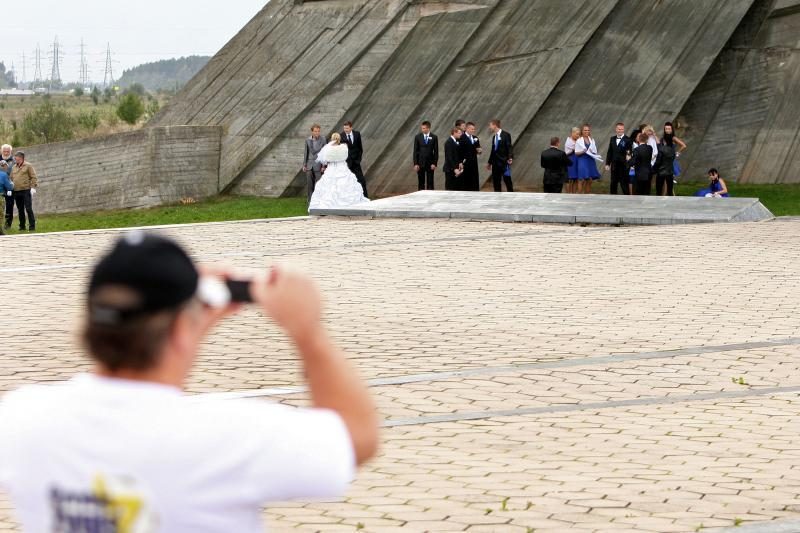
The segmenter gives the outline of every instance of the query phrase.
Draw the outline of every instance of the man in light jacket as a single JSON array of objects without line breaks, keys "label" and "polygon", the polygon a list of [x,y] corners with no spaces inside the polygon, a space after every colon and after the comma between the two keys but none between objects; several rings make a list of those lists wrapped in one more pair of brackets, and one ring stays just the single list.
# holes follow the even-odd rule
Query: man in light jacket
[{"label": "man in light jacket", "polygon": [[326,139],[321,134],[321,126],[315,123],[311,128],[311,136],[306,139],[305,144],[304,162],[302,168],[307,176],[307,187],[308,201],[310,202],[313,193],[315,189],[315,184],[321,177],[322,171],[322,167],[321,163],[317,161],[318,154],[326,144]]},{"label": "man in light jacket", "polygon": [[32,206],[32,196],[36,194],[36,190],[38,183],[36,172],[33,166],[25,160],[25,154],[21,151],[17,151],[14,156],[15,164],[10,174],[10,178],[14,185],[13,197],[19,214],[19,231],[26,231],[26,218],[28,222],[28,229],[35,232],[36,226],[36,221]]}]

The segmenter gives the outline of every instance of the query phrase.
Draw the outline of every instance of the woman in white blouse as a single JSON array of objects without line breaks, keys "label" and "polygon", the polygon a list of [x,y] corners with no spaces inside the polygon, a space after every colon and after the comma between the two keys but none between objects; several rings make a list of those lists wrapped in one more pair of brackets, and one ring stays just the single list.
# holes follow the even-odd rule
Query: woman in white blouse
[{"label": "woman in white blouse", "polygon": [[577,168],[579,193],[590,194],[592,187],[592,181],[600,179],[600,174],[597,167],[597,161],[602,161],[597,151],[597,147],[595,141],[591,136],[591,128],[589,124],[585,124],[582,128],[581,135],[576,142],[575,149],[575,153],[577,157]]},{"label": "woman in white blouse", "polygon": [[581,130],[577,127],[572,127],[570,135],[565,142],[565,152],[572,162],[572,165],[568,167],[568,179],[566,191],[568,193],[576,193],[577,191],[578,178],[577,157],[575,150],[576,142],[580,137]]}]

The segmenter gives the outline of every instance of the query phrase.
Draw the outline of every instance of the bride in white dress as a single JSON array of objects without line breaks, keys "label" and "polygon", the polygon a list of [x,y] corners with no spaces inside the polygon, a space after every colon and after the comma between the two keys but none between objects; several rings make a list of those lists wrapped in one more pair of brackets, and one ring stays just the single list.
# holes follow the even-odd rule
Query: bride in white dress
[{"label": "bride in white dress", "polygon": [[348,148],[347,144],[341,144],[341,138],[338,133],[334,133],[331,138],[331,142],[326,145],[319,153],[317,160],[328,167],[316,185],[309,204],[309,210],[316,209],[326,209],[346,207],[370,201],[363,194],[363,190],[356,177],[347,166]]}]

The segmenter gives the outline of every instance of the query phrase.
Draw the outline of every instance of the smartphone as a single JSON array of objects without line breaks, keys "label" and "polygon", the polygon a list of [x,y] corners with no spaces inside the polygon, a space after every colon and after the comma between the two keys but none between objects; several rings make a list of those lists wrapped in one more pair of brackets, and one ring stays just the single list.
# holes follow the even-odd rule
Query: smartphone
[{"label": "smartphone", "polygon": [[251,280],[221,280],[220,278],[209,276],[204,276],[200,278],[197,294],[201,301],[212,307],[224,307],[232,303],[247,303],[254,302],[250,290]]},{"label": "smartphone", "polygon": [[229,280],[224,281],[230,293],[230,301],[234,303],[252,303],[253,299],[250,290],[251,280]]}]

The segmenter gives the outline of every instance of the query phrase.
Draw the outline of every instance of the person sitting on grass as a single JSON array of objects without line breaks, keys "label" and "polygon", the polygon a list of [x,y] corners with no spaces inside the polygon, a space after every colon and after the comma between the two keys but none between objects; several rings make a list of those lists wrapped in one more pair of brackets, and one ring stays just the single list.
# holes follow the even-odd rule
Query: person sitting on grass
[{"label": "person sitting on grass", "polygon": [[717,168],[712,168],[708,171],[708,175],[710,182],[710,187],[696,191],[695,196],[704,197],[713,197],[718,198],[730,196],[725,181],[721,178]]}]

